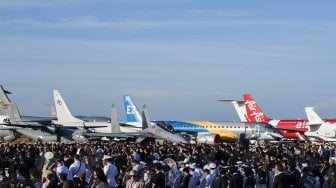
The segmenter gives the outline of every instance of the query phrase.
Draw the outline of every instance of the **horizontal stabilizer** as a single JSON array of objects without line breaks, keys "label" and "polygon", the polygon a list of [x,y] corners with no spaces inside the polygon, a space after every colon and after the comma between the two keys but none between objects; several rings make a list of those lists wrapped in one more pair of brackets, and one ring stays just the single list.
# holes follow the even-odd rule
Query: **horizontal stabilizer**
[{"label": "horizontal stabilizer", "polygon": [[242,100],[229,100],[221,99],[216,101],[223,102],[231,102],[229,103],[235,102],[239,104],[244,104],[244,101]]},{"label": "horizontal stabilizer", "polygon": [[245,122],[247,122],[247,118],[246,120],[247,115],[246,111],[245,102],[241,100],[219,100],[217,101],[223,102],[227,102],[232,103],[235,109],[237,114],[238,114],[240,121]]},{"label": "horizontal stabilizer", "polygon": [[306,107],[305,109],[306,115],[310,125],[312,125],[323,124],[324,122],[316,112],[315,113],[314,107]]}]

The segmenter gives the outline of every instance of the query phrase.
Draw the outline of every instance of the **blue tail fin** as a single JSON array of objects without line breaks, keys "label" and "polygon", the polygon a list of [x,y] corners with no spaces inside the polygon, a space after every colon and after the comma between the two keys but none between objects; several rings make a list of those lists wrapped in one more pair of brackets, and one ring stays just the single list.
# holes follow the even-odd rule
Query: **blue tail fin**
[{"label": "blue tail fin", "polygon": [[123,97],[123,101],[126,114],[126,121],[129,122],[142,122],[142,118],[140,113],[139,112],[139,111],[133,102],[130,96],[128,95],[124,95]]}]

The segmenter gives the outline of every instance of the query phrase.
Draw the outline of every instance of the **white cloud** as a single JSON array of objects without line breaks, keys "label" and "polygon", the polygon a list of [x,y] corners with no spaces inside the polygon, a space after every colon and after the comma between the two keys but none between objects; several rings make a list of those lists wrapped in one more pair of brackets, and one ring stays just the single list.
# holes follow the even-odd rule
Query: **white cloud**
[{"label": "white cloud", "polygon": [[239,9],[234,10],[218,9],[188,9],[190,10],[186,10],[186,13],[191,16],[210,17],[241,17],[254,16],[258,14],[255,12],[243,10],[237,10]]},{"label": "white cloud", "polygon": [[264,20],[215,20],[217,19],[205,20],[145,20],[128,18],[123,20],[105,20],[97,18],[93,16],[81,16],[83,17],[66,18],[55,20],[45,20],[33,18],[28,18],[4,19],[0,20],[0,26],[21,26],[41,29],[52,29],[56,28],[65,29],[72,29],[76,28],[80,29],[87,28],[103,28],[127,30],[140,29],[167,28],[180,27],[178,28],[191,27],[209,28],[213,27],[217,28],[224,27],[267,27],[275,29],[278,27],[289,29],[304,30],[308,29],[313,30],[325,31],[336,30],[336,24],[332,22],[306,22],[302,21]]}]

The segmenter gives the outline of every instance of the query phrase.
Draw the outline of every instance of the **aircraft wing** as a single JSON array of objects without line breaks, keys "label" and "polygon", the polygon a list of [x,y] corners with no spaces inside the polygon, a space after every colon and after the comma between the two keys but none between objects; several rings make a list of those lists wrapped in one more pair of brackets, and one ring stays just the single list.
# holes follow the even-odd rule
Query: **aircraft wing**
[{"label": "aircraft wing", "polygon": [[100,137],[117,138],[131,138],[138,137],[142,136],[141,133],[102,133],[86,132],[88,133],[83,133],[84,136],[89,137]]}]

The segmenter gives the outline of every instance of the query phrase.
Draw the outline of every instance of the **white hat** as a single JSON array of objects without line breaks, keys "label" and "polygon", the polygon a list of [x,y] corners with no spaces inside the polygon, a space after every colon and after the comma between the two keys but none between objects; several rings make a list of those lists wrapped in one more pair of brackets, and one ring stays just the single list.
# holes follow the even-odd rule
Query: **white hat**
[{"label": "white hat", "polygon": [[210,170],[210,168],[208,164],[204,166],[203,169],[207,169]]},{"label": "white hat", "polygon": [[140,161],[140,164],[145,166],[147,163],[143,161]]},{"label": "white hat", "polygon": [[302,166],[303,167],[308,167],[308,164],[307,163],[303,163]]},{"label": "white hat", "polygon": [[108,160],[112,158],[112,157],[108,155],[104,155],[103,159],[101,160]]},{"label": "white hat", "polygon": [[196,168],[196,165],[195,164],[191,164],[190,166],[189,164],[189,168],[194,169]]},{"label": "white hat", "polygon": [[244,162],[240,161],[235,162],[239,165],[240,165]]},{"label": "white hat", "polygon": [[153,160],[153,164],[161,163],[158,161],[158,160]]},{"label": "white hat", "polygon": [[211,163],[210,162],[209,167],[214,169],[214,167],[215,169],[217,165],[215,163]]},{"label": "white hat", "polygon": [[53,158],[54,156],[55,155],[51,152],[46,152],[44,155],[45,158],[49,160]]}]

